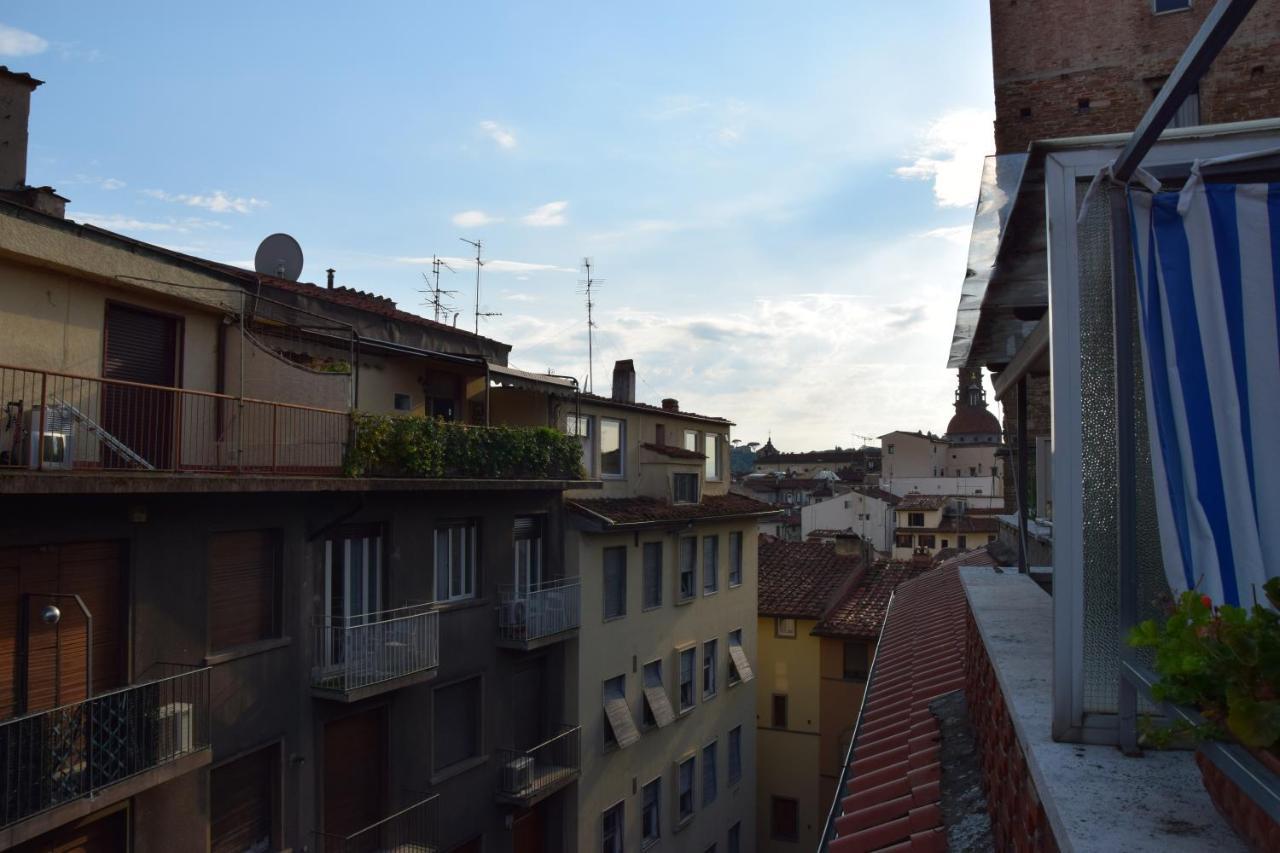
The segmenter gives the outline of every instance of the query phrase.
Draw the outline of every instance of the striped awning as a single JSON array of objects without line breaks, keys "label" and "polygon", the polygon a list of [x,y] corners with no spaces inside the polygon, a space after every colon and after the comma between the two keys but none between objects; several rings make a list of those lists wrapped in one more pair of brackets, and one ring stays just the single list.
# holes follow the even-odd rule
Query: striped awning
[{"label": "striped awning", "polygon": [[1260,588],[1268,578],[1280,575],[1280,344],[1280,183],[1205,184],[1193,179],[1182,192],[1129,192],[1156,498],[1165,567],[1172,590],[1198,589],[1219,603],[1247,606],[1267,601]]}]

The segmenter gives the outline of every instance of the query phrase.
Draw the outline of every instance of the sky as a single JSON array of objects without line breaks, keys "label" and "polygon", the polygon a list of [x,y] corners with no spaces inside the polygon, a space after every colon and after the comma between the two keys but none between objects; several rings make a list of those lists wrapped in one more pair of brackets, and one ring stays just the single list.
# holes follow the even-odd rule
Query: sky
[{"label": "sky", "polygon": [[728,417],[742,441],[772,440],[783,451],[856,445],[893,429],[945,430],[956,378],[945,369],[983,157],[994,149],[989,21],[986,0],[872,2],[540,3],[116,3],[10,0],[0,12],[0,63],[46,81],[33,100],[28,182],[52,185],[71,200],[68,217],[203,257],[250,266],[258,241],[279,230],[297,237],[306,257],[302,280],[323,283],[329,266],[342,284],[391,296],[401,308],[430,316],[423,276],[434,253],[450,260],[440,285],[453,291],[459,326],[474,327],[475,277],[463,237],[484,242],[482,291],[481,333],[512,345],[512,366],[588,377],[582,259],[592,258],[595,278],[594,387],[607,395],[615,359],[634,358],[642,401],[676,397],[682,409]]}]

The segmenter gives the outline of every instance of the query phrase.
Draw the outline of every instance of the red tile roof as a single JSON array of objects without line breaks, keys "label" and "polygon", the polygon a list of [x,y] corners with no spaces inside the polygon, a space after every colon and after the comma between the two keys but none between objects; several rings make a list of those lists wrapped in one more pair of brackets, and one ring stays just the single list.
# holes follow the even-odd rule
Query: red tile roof
[{"label": "red tile roof", "polygon": [[703,460],[706,458],[705,454],[694,451],[688,450],[682,447],[667,445],[662,445],[651,443],[642,443],[640,446],[651,451],[674,458],[690,460]]},{"label": "red tile roof", "polygon": [[569,510],[610,527],[755,516],[772,514],[778,511],[772,506],[741,495],[728,494],[724,495],[704,495],[699,504],[674,504],[665,499],[650,497],[580,499],[565,501]]},{"label": "red tile roof", "polygon": [[897,505],[896,509],[900,511],[907,510],[936,510],[942,508],[946,501],[946,497],[939,495],[908,494],[902,497]]},{"label": "red tile roof", "polygon": [[867,497],[876,499],[891,505],[896,505],[901,501],[898,496],[877,487],[865,486],[855,486],[852,490]]},{"label": "red tile roof", "polygon": [[714,416],[704,415],[678,409],[672,410],[650,404],[637,402],[626,402],[615,400],[610,397],[588,393],[581,393],[581,401],[596,404],[601,404],[621,408],[661,414],[675,418],[683,418],[733,426],[732,422],[724,418]]},{"label": "red tile roof", "polygon": [[880,634],[890,599],[898,586],[917,577],[928,569],[907,563],[874,563],[854,587],[826,614],[812,632],[817,635],[855,639],[876,639]]},{"label": "red tile roof", "polygon": [[998,519],[992,516],[985,516],[973,517],[965,515],[958,517],[944,517],[938,527],[914,527],[898,525],[895,529],[902,532],[931,533],[945,534],[950,533],[996,533],[999,529]]},{"label": "red tile roof", "polygon": [[834,545],[818,542],[792,542],[773,539],[769,541],[761,541],[758,547],[758,615],[820,619],[831,605],[856,581],[861,572],[861,561],[857,555],[837,555]]},{"label": "red tile roof", "polygon": [[957,568],[932,571],[898,586],[886,618],[855,735],[849,774],[836,811],[836,837],[828,844],[829,853],[862,853],[866,851],[945,851],[947,844],[940,803],[939,725],[928,707],[934,699],[963,687],[967,603]]},{"label": "red tile roof", "polygon": [[987,547],[983,547],[956,554],[939,563],[937,569],[955,568],[969,566],[999,566],[1000,564],[991,554]]}]

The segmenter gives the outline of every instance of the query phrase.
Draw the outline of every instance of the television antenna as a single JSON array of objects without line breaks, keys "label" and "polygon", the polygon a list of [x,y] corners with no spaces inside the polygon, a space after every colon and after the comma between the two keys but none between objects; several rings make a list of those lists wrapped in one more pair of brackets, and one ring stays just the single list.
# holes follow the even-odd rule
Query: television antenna
[{"label": "television antenna", "polygon": [[480,282],[481,268],[484,264],[482,257],[482,241],[459,237],[461,241],[470,245],[476,249],[475,263],[476,267],[475,308],[475,323],[474,328],[475,334],[479,335],[479,323],[481,317],[492,317],[501,316],[501,312],[480,312],[480,297],[481,289]]},{"label": "television antenna", "polygon": [[298,280],[303,268],[303,254],[299,243],[290,235],[283,233],[275,233],[262,240],[255,254],[254,268],[257,273],[295,282]]},{"label": "television antenna", "polygon": [[585,294],[586,300],[589,356],[587,384],[587,393],[593,393],[593,339],[595,324],[593,318],[594,300],[593,302],[594,288],[602,284],[601,280],[593,278],[593,263],[591,258],[584,257],[583,264],[586,276],[585,280],[580,280],[580,286],[579,293]]},{"label": "television antenna", "polygon": [[447,304],[447,297],[455,296],[459,291],[440,289],[440,272],[442,267],[452,273],[457,271],[443,259],[433,254],[431,274],[423,273],[423,277],[428,286],[428,290],[422,292],[430,294],[430,298],[427,303],[433,308],[435,321],[440,323],[443,316],[447,320],[451,306]]}]

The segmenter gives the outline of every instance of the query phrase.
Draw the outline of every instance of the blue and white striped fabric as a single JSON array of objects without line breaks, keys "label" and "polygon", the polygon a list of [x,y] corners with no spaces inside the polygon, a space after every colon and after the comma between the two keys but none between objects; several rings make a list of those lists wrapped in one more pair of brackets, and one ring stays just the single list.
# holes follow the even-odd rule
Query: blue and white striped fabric
[{"label": "blue and white striped fabric", "polygon": [[1182,193],[1129,191],[1152,455],[1164,564],[1174,593],[1196,588],[1219,603],[1247,606],[1266,601],[1260,585],[1280,573],[1280,191],[1280,184],[1204,184],[1194,180]]}]

